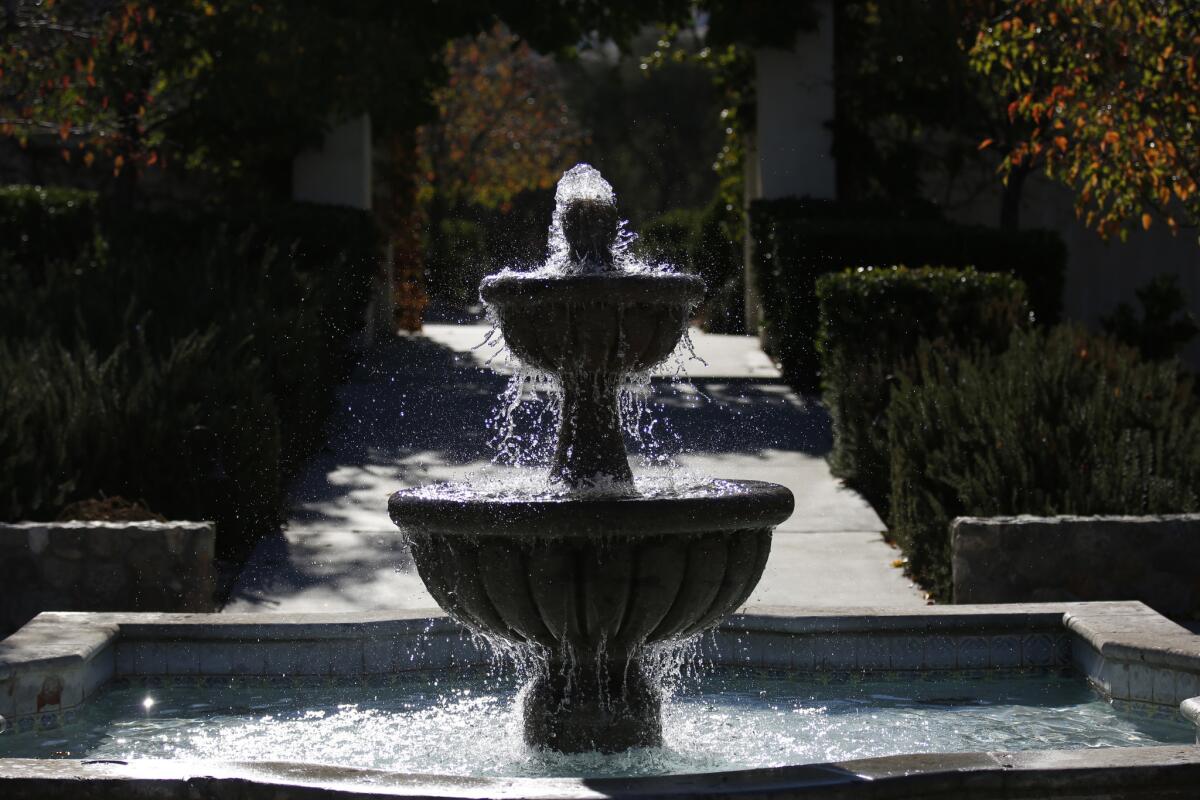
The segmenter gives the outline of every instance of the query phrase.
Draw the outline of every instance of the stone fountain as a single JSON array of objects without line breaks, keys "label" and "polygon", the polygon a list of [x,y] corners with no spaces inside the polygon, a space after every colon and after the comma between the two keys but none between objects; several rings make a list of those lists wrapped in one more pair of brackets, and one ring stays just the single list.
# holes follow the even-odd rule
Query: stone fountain
[{"label": "stone fountain", "polygon": [[719,493],[639,496],[627,457],[617,400],[627,375],[645,371],[670,356],[685,333],[691,307],[703,297],[703,283],[697,276],[627,266],[617,257],[620,223],[611,189],[593,168],[581,164],[564,175],[552,227],[551,264],[534,272],[497,274],[482,281],[481,296],[495,314],[509,350],[528,366],[555,376],[561,389],[560,423],[548,481],[563,491],[534,499],[471,498],[469,491],[439,496],[412,490],[396,492],[388,502],[392,519],[407,537],[419,573],[433,598],[447,613],[478,632],[523,646],[540,666],[523,692],[524,734],[528,745],[566,752],[614,751],[661,744],[661,694],[646,672],[644,658],[649,645],[686,638],[713,625],[743,604],[760,578],[770,550],[772,529],[793,512],[793,494],[783,486],[755,481],[722,481]]}]

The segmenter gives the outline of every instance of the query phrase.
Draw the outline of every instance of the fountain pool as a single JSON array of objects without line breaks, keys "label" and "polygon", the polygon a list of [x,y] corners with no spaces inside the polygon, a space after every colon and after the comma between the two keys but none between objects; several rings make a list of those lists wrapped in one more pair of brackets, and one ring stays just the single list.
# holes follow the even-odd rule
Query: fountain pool
[{"label": "fountain pool", "polygon": [[237,678],[205,682],[121,681],[101,692],[72,723],[54,731],[34,731],[0,738],[0,758],[152,759],[299,762],[413,773],[500,777],[597,777],[671,775],[830,762],[904,754],[1129,747],[1192,743],[1196,731],[1182,719],[1157,718],[1118,710],[1073,670],[1002,671],[978,677],[948,676],[919,680],[893,675],[840,675],[725,669],[679,685],[663,705],[663,746],[628,750],[620,754],[566,754],[527,747],[522,741],[517,681],[511,674],[418,672],[382,680],[334,683],[299,680],[288,686],[269,680]]},{"label": "fountain pool", "polygon": [[0,795],[7,800],[53,797],[265,798],[309,788],[319,796],[401,795],[451,797],[721,796],[743,791],[766,797],[1051,797],[1068,784],[1076,797],[1193,797],[1200,771],[1200,650],[1195,636],[1138,603],[1081,603],[812,611],[780,607],[731,617],[691,646],[700,671],[685,672],[669,690],[662,711],[663,746],[605,754],[564,754],[526,746],[516,693],[522,676],[495,663],[491,648],[440,613],[320,615],[252,614],[215,615],[45,613],[0,644]]}]

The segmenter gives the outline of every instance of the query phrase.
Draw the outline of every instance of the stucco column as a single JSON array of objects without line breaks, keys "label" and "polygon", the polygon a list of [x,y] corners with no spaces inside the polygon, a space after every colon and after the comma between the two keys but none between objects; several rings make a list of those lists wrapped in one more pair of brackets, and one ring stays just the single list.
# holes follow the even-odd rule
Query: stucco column
[{"label": "stucco column", "polygon": [[294,200],[345,206],[367,210],[371,210],[372,146],[370,117],[366,113],[335,126],[327,133],[321,147],[301,153],[293,160],[292,192]]},{"label": "stucco column", "polygon": [[[747,141],[745,188],[747,212],[751,201],[761,198],[804,197],[833,200],[836,196],[836,165],[832,155],[834,106],[834,19],[833,0],[814,0],[814,8],[820,17],[816,31],[800,33],[793,49],[762,48],[755,52],[756,80],[756,131]],[[761,304],[754,288],[754,259],[753,244],[748,237],[745,250],[746,292],[746,322],[749,333],[757,332]]]}]

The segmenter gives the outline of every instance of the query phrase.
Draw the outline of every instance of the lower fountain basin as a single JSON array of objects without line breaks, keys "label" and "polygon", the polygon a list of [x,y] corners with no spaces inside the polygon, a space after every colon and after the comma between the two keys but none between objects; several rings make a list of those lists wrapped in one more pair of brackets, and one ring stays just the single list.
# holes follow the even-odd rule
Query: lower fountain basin
[{"label": "lower fountain basin", "polygon": [[790,491],[778,485],[752,481],[724,482],[722,493],[710,496],[656,497],[564,496],[556,499],[516,500],[442,498],[425,490],[397,491],[388,502],[392,519],[407,537],[421,578],[440,607],[467,625],[517,643],[538,645],[551,657],[564,651],[584,660],[602,650],[607,660],[622,661],[647,643],[690,636],[726,616],[745,602],[760,578],[769,553],[772,529],[790,515],[794,502]]},{"label": "lower fountain basin", "polygon": [[[1144,734],[1155,722],[1200,724],[1200,639],[1136,602],[933,607],[908,610],[759,608],[754,615],[731,617],[700,641],[699,663],[732,672],[702,678],[698,693],[678,692],[664,707],[664,747],[615,756],[566,756],[521,750],[512,692],[517,678],[479,640],[434,611],[375,614],[161,614],[45,613],[0,644],[0,794],[5,800],[154,797],[184,800],[293,796],[394,796],[571,798],[747,795],[831,800],[862,796],[1035,798],[1070,797],[1194,798],[1200,774],[1200,746],[1109,740],[1127,724]],[[1065,705],[1113,716],[1093,747],[1077,749],[1062,740],[1009,735],[913,739],[920,720],[944,711],[950,721],[1007,712],[990,692],[1012,679],[1016,669],[1036,696],[1024,709],[1045,724]],[[173,757],[151,759],[130,741],[80,749],[76,742],[109,736],[76,727],[81,721],[106,726],[104,704],[116,696],[137,701],[119,713],[128,721],[159,723],[177,713]],[[211,736],[213,725],[279,726],[310,710],[316,724],[295,748],[260,739]],[[789,744],[767,758],[752,757],[756,725],[776,736],[780,725],[818,725],[822,718],[839,729],[824,745],[797,727]],[[180,710],[176,692],[199,693],[198,704],[248,691],[260,699],[239,705],[242,724],[214,708]],[[664,757],[658,768],[630,770],[642,777],[489,777],[611,774],[627,756]],[[432,730],[458,747],[442,762],[414,761]],[[1062,703],[1055,695],[1064,668],[1086,681],[1104,702],[1095,706],[1079,682],[1066,687],[1080,703]],[[856,713],[875,723],[856,728],[870,740],[854,744]],[[1177,727],[1158,741],[1178,739]]]}]

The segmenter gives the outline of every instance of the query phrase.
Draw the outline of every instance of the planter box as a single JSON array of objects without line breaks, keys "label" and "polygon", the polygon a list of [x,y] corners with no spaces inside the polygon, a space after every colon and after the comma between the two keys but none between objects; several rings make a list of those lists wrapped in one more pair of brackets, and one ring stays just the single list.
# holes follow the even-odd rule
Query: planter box
[{"label": "planter box", "polygon": [[954,602],[959,603],[990,603],[1121,600],[1140,600],[1163,614],[1188,619],[1200,618],[1200,514],[1158,516],[1030,517],[956,518],[951,525]]},{"label": "planter box", "polygon": [[42,611],[129,611],[202,612],[215,610],[214,525],[203,522],[82,522],[51,523],[24,522],[0,525],[0,637],[8,634]]}]

